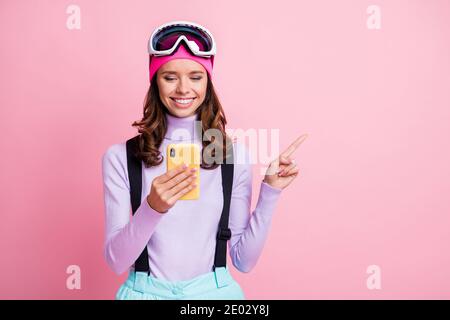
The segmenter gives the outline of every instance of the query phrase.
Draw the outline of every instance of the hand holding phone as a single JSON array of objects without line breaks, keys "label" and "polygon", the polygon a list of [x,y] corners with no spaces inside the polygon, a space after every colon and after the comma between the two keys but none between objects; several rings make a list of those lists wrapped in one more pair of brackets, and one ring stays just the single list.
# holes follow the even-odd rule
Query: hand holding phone
[{"label": "hand holding phone", "polygon": [[160,213],[166,213],[176,202],[178,200],[196,187],[196,176],[198,176],[198,171],[194,168],[190,168],[186,165],[182,164],[153,179],[150,193],[147,197],[147,201],[151,208],[152,208]]}]

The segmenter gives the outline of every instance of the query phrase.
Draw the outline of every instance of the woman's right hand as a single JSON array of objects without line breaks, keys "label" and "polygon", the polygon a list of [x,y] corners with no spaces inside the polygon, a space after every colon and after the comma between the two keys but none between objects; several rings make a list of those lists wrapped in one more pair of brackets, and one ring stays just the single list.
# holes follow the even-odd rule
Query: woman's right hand
[{"label": "woman's right hand", "polygon": [[194,168],[189,168],[184,164],[182,164],[177,167],[166,172],[166,173],[156,177],[152,182],[150,193],[147,197],[147,201],[151,208],[162,214],[167,212],[175,204],[177,200],[196,186],[195,172],[198,171]]}]

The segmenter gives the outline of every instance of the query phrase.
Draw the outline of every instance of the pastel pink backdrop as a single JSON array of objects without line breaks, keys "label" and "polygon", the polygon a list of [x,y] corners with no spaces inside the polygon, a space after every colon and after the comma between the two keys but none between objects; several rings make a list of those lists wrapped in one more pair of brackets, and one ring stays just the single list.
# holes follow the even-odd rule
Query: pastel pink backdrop
[{"label": "pastel pink backdrop", "polygon": [[[449,201],[450,179],[450,44],[450,3],[446,1],[349,1],[159,1],[4,1],[0,2],[0,86],[1,161],[0,298],[111,299],[126,275],[116,276],[107,266],[102,255],[104,224],[101,156],[109,145],[125,141],[137,132],[130,124],[141,117],[143,100],[148,86],[146,43],[151,30],[159,24],[176,19],[197,21],[211,29],[218,42],[214,81],[231,128],[280,129],[281,148],[285,148],[298,134],[309,133],[309,137],[295,154],[302,171],[298,179],[282,193],[264,251],[255,268],[246,275],[232,268],[232,273],[242,286],[248,299],[339,299],[450,298],[450,205]],[[81,7],[81,30],[66,29],[66,9],[71,3]],[[81,267],[81,290],[68,290],[66,267],[75,264]],[[369,30],[366,25],[368,6],[373,4],[381,7],[381,30]],[[381,290],[368,290],[366,268],[377,264],[381,269]],[[261,177],[255,164],[252,210],[256,203]]]}]

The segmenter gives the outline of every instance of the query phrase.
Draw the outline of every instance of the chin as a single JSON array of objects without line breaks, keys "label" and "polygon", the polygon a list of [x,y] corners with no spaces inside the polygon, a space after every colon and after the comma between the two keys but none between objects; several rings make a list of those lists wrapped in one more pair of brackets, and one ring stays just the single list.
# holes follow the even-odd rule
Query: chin
[{"label": "chin", "polygon": [[169,109],[170,113],[178,117],[184,117],[194,115],[198,108],[199,107],[195,107],[195,108],[184,109],[172,108]]}]

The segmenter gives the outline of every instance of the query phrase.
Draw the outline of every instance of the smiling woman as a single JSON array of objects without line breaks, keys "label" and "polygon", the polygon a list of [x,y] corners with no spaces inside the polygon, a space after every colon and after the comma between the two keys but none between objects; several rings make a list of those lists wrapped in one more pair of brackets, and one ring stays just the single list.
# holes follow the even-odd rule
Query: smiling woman
[{"label": "smiling woman", "polygon": [[[103,155],[103,169],[106,216],[105,259],[117,274],[129,271],[128,277],[116,294],[116,299],[245,299],[242,289],[232,276],[226,265],[228,247],[233,265],[242,272],[249,272],[255,265],[262,251],[270,226],[275,205],[282,189],[290,183],[295,176],[295,167],[290,168],[285,165],[290,177],[278,177],[273,174],[260,183],[260,193],[254,212],[250,211],[252,191],[252,170],[249,153],[245,145],[233,142],[225,131],[226,119],[212,82],[212,71],[215,46],[212,36],[206,29],[194,23],[176,21],[157,28],[149,40],[150,66],[150,84],[144,104],[144,113],[141,120],[132,124],[137,127],[140,134],[122,143],[111,146]],[[200,148],[200,168],[188,169],[182,166],[166,170],[168,145],[177,144],[197,144]],[[201,185],[201,194],[195,199],[184,200],[183,195],[196,187],[197,177]],[[181,129],[188,132],[190,137],[179,138],[175,132]],[[286,152],[286,157],[296,149],[295,145]],[[271,168],[278,166],[278,160],[274,160]],[[202,124],[200,129],[197,125],[197,119]]]}]

